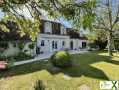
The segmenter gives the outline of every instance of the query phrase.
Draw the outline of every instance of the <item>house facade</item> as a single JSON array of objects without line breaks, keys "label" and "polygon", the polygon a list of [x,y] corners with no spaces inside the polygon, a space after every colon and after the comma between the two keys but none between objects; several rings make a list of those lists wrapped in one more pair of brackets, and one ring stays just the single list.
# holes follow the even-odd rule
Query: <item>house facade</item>
[{"label": "house facade", "polygon": [[37,54],[46,53],[50,53],[61,50],[77,50],[86,49],[87,47],[88,40],[84,37],[81,35],[80,34],[77,30],[73,30],[72,28],[66,28],[65,26],[58,22],[51,21],[45,20],[41,20],[40,33],[37,38],[37,43],[36,52]]},{"label": "house facade", "polygon": [[[4,43],[4,41],[8,43],[9,48],[8,48],[4,51],[3,55],[8,56],[14,55],[19,53],[21,50],[17,47],[19,46],[19,42],[24,43],[24,47],[22,51],[28,54],[31,54],[34,56],[37,54],[48,53],[52,53],[56,51],[63,50],[79,50],[86,49],[87,47],[88,40],[80,34],[78,30],[75,30],[71,28],[66,28],[65,26],[58,22],[47,20],[42,19],[41,22],[40,29],[40,33],[38,34],[36,44],[34,49],[32,49],[32,54],[31,52],[31,50],[29,48],[29,44],[33,43],[32,42],[27,36],[22,37],[21,38],[17,32],[17,31],[13,26],[10,30],[10,32],[8,33],[2,32],[1,30],[0,35],[0,44],[3,40]],[[7,24],[11,26],[10,27],[13,25],[11,24]]]}]

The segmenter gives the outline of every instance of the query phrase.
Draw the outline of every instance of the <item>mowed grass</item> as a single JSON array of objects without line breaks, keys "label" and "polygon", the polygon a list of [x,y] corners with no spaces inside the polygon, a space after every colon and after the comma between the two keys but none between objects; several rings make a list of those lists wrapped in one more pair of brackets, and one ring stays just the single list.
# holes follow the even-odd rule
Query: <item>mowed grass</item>
[{"label": "mowed grass", "polygon": [[34,90],[35,82],[38,80],[42,80],[46,90],[80,90],[80,86],[82,85],[86,85],[91,88],[89,89],[92,90],[100,90],[99,86],[99,82],[103,80],[118,80],[119,82],[119,54],[114,54],[115,56],[110,60],[108,57],[106,52],[89,52],[84,54],[78,55],[72,55],[73,65],[73,66],[69,68],[59,69],[53,67],[49,62],[45,62],[41,61],[23,65],[15,67],[3,72],[0,72],[0,90]]}]

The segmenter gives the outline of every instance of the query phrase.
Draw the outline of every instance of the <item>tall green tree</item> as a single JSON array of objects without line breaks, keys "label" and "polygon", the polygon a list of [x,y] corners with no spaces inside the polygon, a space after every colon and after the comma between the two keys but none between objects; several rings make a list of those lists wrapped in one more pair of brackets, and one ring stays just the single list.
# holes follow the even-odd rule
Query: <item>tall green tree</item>
[{"label": "tall green tree", "polygon": [[94,24],[94,27],[98,30],[103,29],[101,30],[105,30],[107,36],[108,42],[108,50],[109,56],[112,56],[112,43],[113,39],[112,41],[113,37],[113,33],[119,28],[115,27],[119,24],[119,0],[98,0],[97,5],[96,11],[94,12],[98,12],[95,14],[97,14],[96,16],[96,20]]}]

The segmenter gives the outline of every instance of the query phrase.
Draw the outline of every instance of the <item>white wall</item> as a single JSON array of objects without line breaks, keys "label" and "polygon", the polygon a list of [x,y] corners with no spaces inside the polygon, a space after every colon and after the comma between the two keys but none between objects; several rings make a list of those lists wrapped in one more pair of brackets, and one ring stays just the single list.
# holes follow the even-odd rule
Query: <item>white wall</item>
[{"label": "white wall", "polygon": [[[14,43],[8,42],[9,46],[9,48],[4,51],[3,54],[5,56],[12,56],[17,55],[20,51],[18,47],[18,45],[17,43],[15,48],[14,45]],[[33,42],[27,42],[24,46],[23,51],[22,49],[23,53],[25,49],[26,50],[28,51],[24,53],[27,53],[25,54],[35,55],[36,49],[35,51],[35,47],[33,50],[28,49],[30,48],[27,46]]]},{"label": "white wall", "polygon": [[[69,48],[69,36],[55,35],[41,34],[40,34],[37,40],[37,46],[41,48],[41,52],[42,50],[45,54],[46,53],[57,51],[63,49],[62,44],[63,40],[65,43],[65,47],[63,48]],[[54,48],[53,50],[52,46],[52,42],[54,42],[52,41],[57,42],[57,49]],[[44,40],[45,41],[45,45],[43,46],[41,46],[41,41]]]},{"label": "white wall", "polygon": [[15,55],[20,51],[18,47],[14,47],[12,43],[8,43],[9,47],[9,48],[6,49],[3,53],[4,56],[11,56]]},{"label": "white wall", "polygon": [[[41,51],[45,52],[43,53],[48,53],[56,51],[63,49],[72,49],[70,47],[70,43],[72,40],[73,44],[73,50],[80,50],[78,49],[82,48],[82,42],[84,42],[88,43],[88,40],[84,40],[74,39],[70,39],[69,36],[59,35],[53,35],[43,34],[39,34],[37,41],[37,46],[41,48]],[[52,46],[52,41],[57,42],[57,49],[53,49]],[[45,46],[41,46],[41,41],[44,40],[45,42]],[[63,48],[62,44],[63,40],[65,42],[65,46]]]}]

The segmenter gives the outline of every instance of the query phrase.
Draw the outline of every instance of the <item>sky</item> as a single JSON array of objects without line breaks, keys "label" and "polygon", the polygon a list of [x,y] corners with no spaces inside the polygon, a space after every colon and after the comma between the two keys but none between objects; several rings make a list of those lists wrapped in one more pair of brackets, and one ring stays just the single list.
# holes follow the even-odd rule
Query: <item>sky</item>
[{"label": "sky", "polygon": [[61,16],[59,20],[60,22],[61,23],[67,27],[71,28],[72,26],[71,22],[66,20],[62,17]]},{"label": "sky", "polygon": [[4,14],[0,9],[0,20],[4,15]]}]

